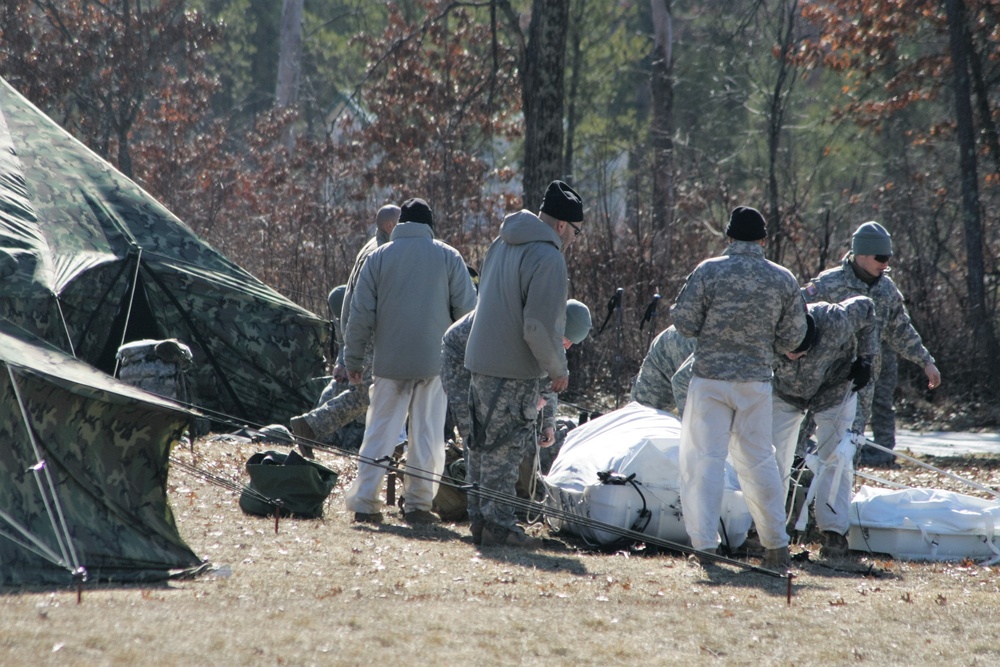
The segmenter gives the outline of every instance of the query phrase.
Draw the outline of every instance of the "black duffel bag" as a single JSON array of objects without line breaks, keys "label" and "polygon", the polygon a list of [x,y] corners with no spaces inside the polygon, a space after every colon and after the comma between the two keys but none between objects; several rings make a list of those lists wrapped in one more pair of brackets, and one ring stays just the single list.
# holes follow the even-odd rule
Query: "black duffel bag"
[{"label": "black duffel bag", "polygon": [[287,455],[274,451],[259,452],[250,457],[245,465],[251,480],[239,498],[239,506],[245,513],[264,516],[272,516],[280,500],[281,516],[295,515],[306,518],[322,518],[324,502],[336,484],[338,473],[314,461],[307,460],[292,449]]}]

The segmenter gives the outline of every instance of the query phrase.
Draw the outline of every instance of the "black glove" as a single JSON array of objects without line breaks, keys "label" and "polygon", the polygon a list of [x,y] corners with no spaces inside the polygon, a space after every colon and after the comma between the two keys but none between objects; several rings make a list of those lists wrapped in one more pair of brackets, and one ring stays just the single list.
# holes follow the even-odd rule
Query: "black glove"
[{"label": "black glove", "polygon": [[872,361],[871,357],[866,356],[856,358],[852,365],[847,378],[853,381],[852,391],[857,392],[869,384],[871,377],[871,371]]}]

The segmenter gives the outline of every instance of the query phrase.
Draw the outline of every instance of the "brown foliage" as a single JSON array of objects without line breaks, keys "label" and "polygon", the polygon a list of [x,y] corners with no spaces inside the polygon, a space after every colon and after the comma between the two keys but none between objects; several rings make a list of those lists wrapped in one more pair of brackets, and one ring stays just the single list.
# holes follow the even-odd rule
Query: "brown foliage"
[{"label": "brown foliage", "polygon": [[[415,195],[426,199],[435,211],[436,233],[450,243],[477,256],[478,248],[493,237],[498,214],[504,210],[514,171],[501,160],[505,144],[518,136],[516,116],[519,109],[511,50],[501,49],[496,73],[487,68],[490,37],[488,27],[474,23],[466,11],[451,11],[417,26],[407,22],[397,8],[392,9],[386,31],[376,38],[361,37],[370,62],[368,85],[359,96],[367,117],[350,119],[343,126],[345,137],[336,155],[354,169],[363,191],[380,192],[399,202]],[[448,3],[427,2],[429,17]]]},{"label": "brown foliage", "polygon": [[[295,109],[262,113],[250,127],[240,128],[214,114],[210,101],[219,84],[209,73],[207,45],[222,34],[196,13],[179,11],[181,0],[137,4],[116,0],[12,0],[0,6],[0,73],[56,120],[162,200],[179,217],[244,268],[314,312],[326,313],[325,294],[344,280],[381,204],[420,195],[435,209],[438,235],[458,249],[476,267],[504,212],[521,206],[507,145],[522,138],[516,49],[499,41],[494,54],[491,31],[457,3],[429,0],[422,4],[426,18],[414,23],[393,7],[382,34],[358,36],[370,63],[367,80],[324,119],[302,118]],[[900,12],[897,3],[842,0],[835,3],[804,3],[805,16],[821,23],[820,38],[796,55],[794,63],[843,71],[846,89],[833,118],[851,118],[886,145],[885,178],[877,190],[859,195],[854,183],[844,185],[842,207],[823,219],[792,203],[783,203],[783,231],[789,240],[783,260],[802,281],[837,262],[846,248],[849,230],[865,219],[878,219],[892,231],[897,249],[894,266],[916,326],[945,374],[946,389],[976,384],[976,369],[964,364],[964,352],[973,341],[958,327],[966,291],[950,136],[954,125],[939,113],[947,58],[940,4],[922,1]],[[620,335],[614,313],[604,332],[571,349],[572,398],[599,393],[608,396],[602,410],[625,395],[649,343],[649,330],[638,325],[654,293],[661,293],[656,329],[669,325],[668,308],[686,274],[702,259],[721,250],[721,230],[732,205],[763,202],[762,192],[731,184],[732,174],[693,151],[678,152],[675,213],[669,267],[653,260],[663,240],[652,233],[650,166],[635,158],[625,191],[624,222],[609,202],[621,190],[592,175],[584,192],[588,207],[587,233],[568,251],[572,296],[589,304],[599,328],[616,287],[624,288]],[[971,37],[986,67],[996,68],[997,0],[969,1]],[[998,235],[987,229],[986,261],[992,299],[996,297]],[[984,204],[990,211],[998,182],[994,174],[985,179]],[[290,155],[280,140],[289,126],[298,132],[296,148]],[[919,386],[919,369],[903,364],[904,385]],[[308,135],[302,128],[322,127],[320,134]],[[997,80],[991,68],[984,79]]]},{"label": "brown foliage", "polygon": [[[926,1],[908,3],[903,11],[898,3],[875,0],[840,0],[830,3],[805,2],[803,15],[820,29],[821,35],[801,53],[801,64],[822,65],[843,75],[842,97],[832,110],[832,119],[849,121],[864,129],[873,144],[884,147],[883,183],[857,202],[892,232],[896,253],[893,276],[908,299],[908,308],[915,324],[951,385],[966,400],[976,400],[976,387],[988,385],[977,363],[969,363],[985,342],[963,326],[969,306],[968,268],[960,205],[953,102],[951,61],[945,3]],[[996,172],[1000,159],[996,137],[996,104],[985,100],[996,98],[997,17],[1000,5],[996,0],[972,0],[965,2],[969,55],[981,86],[975,92],[981,117],[976,119],[982,172]],[[986,216],[983,237],[988,319],[996,327],[996,277],[1000,247],[993,220]],[[981,178],[980,197],[983,210],[990,210],[1000,193],[995,176]],[[923,375],[910,364],[903,364],[904,384],[918,385]]]},{"label": "brown foliage", "polygon": [[15,0],[5,5],[2,28],[5,41],[10,40],[0,57],[0,68],[9,82],[56,118],[64,127],[101,155],[116,155],[116,166],[129,177],[133,175],[130,139],[136,124],[140,123],[148,102],[163,86],[164,66],[172,61],[196,70],[198,52],[216,33],[198,14],[185,11],[185,0],[165,0],[148,4],[115,0],[107,3],[93,0]]}]

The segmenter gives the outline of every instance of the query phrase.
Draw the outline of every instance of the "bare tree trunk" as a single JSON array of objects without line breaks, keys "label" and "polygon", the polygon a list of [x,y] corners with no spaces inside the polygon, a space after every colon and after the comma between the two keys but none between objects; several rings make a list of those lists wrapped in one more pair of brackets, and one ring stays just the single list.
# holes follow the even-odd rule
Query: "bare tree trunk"
[{"label": "bare tree trunk", "polygon": [[[278,108],[288,108],[297,104],[299,91],[302,51],[302,29],[304,0],[284,0],[281,28],[278,68],[275,98]],[[293,128],[289,127],[283,140],[289,153],[293,152],[295,140]]]},{"label": "bare tree trunk", "polygon": [[797,0],[786,7],[783,3],[780,10],[779,41],[780,51],[776,58],[777,62],[777,76],[772,91],[768,115],[768,213],[769,239],[768,243],[771,257],[775,262],[782,263],[784,248],[784,236],[781,201],[777,174],[781,136],[784,125],[785,103],[795,79],[793,68],[788,59],[794,46],[795,34],[795,21],[798,14]]},{"label": "bare tree trunk", "polygon": [[521,29],[520,17],[508,0],[491,0],[491,10],[496,8],[503,12],[510,31],[517,45],[523,115],[525,124],[523,175],[523,207],[534,211],[540,204],[548,182],[561,177],[564,136],[563,131],[563,111],[565,56],[569,17],[569,0],[533,0],[527,41]]},{"label": "bare tree trunk", "polygon": [[524,207],[535,210],[540,204],[548,182],[561,176],[563,144],[563,119],[565,53],[569,8],[569,0],[533,0],[529,36],[521,75],[522,85],[522,105],[525,121],[525,145],[523,187]]},{"label": "bare tree trunk", "polygon": [[973,86],[975,90],[979,117],[986,144],[994,163],[994,173],[1000,174],[1000,138],[993,120],[990,105],[990,94],[984,76],[981,57],[975,48],[971,35],[967,35],[966,39]]},{"label": "bare tree trunk", "polygon": [[976,149],[972,110],[966,35],[964,3],[960,0],[946,0],[955,93],[957,138],[959,145],[963,219],[965,234],[968,301],[968,325],[974,333],[973,345],[976,357],[984,361],[991,370],[989,375],[995,390],[997,383],[997,368],[1000,349],[987,312],[984,285],[983,235],[979,200]]},{"label": "bare tree trunk", "polygon": [[654,31],[654,50],[652,60],[650,78],[652,108],[651,141],[653,152],[652,194],[653,262],[664,272],[669,271],[672,251],[671,242],[674,202],[673,148],[672,29],[671,0],[650,0]]},{"label": "bare tree trunk", "polygon": [[566,135],[562,174],[564,179],[571,184],[573,183],[573,166],[577,117],[576,108],[578,96],[580,74],[583,58],[583,54],[581,45],[583,28],[586,20],[587,0],[576,0],[576,12],[573,18],[570,32],[570,83],[567,99],[566,122]]}]

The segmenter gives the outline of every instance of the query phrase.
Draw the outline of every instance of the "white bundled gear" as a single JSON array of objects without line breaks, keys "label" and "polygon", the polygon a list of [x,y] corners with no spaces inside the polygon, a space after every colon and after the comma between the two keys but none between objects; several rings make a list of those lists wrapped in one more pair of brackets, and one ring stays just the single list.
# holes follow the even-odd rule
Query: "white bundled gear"
[{"label": "white bundled gear", "polygon": [[959,561],[970,558],[985,566],[1000,562],[1000,537],[995,529],[1000,514],[1000,505],[995,498],[985,499],[939,489],[921,488],[887,489],[862,486],[852,501],[848,542],[852,550],[874,553],[886,553],[897,559],[921,561]]},{"label": "white bundled gear", "polygon": [[[633,402],[579,426],[569,432],[550,470],[542,479],[546,489],[545,504],[559,511],[559,516],[548,519],[552,528],[577,535],[589,543],[607,545],[617,542],[621,537],[616,530],[602,528],[600,524],[608,524],[615,529],[637,530],[653,537],[683,544],[690,544],[680,502],[680,484],[679,453],[681,424],[673,414]],[[722,483],[724,487],[721,517],[728,548],[736,549],[745,541],[752,519],[733,466],[727,461],[724,466]]]}]

